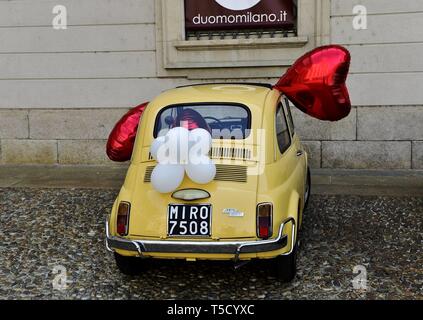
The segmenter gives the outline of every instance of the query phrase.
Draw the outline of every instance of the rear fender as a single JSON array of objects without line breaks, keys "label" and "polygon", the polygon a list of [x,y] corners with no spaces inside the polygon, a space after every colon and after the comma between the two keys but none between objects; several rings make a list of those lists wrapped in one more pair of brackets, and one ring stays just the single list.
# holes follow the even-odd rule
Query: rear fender
[{"label": "rear fender", "polygon": [[[300,197],[297,191],[293,191],[291,194],[288,207],[288,218],[293,218],[295,221],[295,239],[297,238],[297,234],[299,225],[299,218],[300,206],[301,200],[300,202]],[[284,234],[288,234],[288,244],[292,244],[292,229],[293,225],[292,223],[288,223],[284,228]]]},{"label": "rear fender", "polygon": [[119,200],[119,196],[114,202],[113,206],[110,213],[108,222],[109,226],[109,231],[111,235],[116,235],[116,220],[117,204]]},{"label": "rear fender", "polygon": [[[138,167],[132,164],[128,167],[128,171],[124,183],[121,188],[119,193],[114,203],[110,214],[109,223],[109,228],[111,235],[116,235],[116,225],[117,211],[118,205],[121,201],[125,201],[131,203],[132,201],[133,194],[131,190],[134,190],[134,185],[137,179]],[[130,220],[131,222],[131,215]]]}]

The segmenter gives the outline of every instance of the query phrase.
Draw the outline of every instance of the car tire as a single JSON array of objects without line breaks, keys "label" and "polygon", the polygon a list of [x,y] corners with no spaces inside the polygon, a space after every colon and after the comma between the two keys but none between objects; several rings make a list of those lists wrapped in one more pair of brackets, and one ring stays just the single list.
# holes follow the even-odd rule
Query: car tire
[{"label": "car tire", "polygon": [[303,212],[306,210],[309,202],[311,191],[311,177],[310,170],[311,169],[307,168],[307,176],[305,189],[304,196],[304,207]]},{"label": "car tire", "polygon": [[294,250],[288,255],[282,255],[276,258],[275,257],[276,275],[281,282],[286,283],[291,282],[295,277],[297,269],[297,260],[298,246],[297,241],[294,246]]},{"label": "car tire", "polygon": [[123,256],[115,252],[114,255],[116,264],[121,273],[122,273],[129,276],[135,276],[141,274],[142,270],[142,268],[141,259],[136,257],[131,257]]}]

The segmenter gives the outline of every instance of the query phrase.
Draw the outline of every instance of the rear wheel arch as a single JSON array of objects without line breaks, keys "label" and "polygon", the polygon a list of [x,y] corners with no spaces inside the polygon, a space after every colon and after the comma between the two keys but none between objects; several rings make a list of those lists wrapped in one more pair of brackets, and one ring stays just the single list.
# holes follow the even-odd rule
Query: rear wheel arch
[{"label": "rear wheel arch", "polygon": [[292,241],[291,235],[292,225],[290,222],[286,225],[291,227],[285,227],[284,234],[288,234],[288,244],[294,246],[290,248],[291,251],[281,255],[275,258],[276,276],[283,282],[289,282],[293,280],[296,274],[297,264],[298,238],[298,222],[299,216],[301,212],[301,199],[298,193],[294,192],[293,193],[290,198],[289,208],[288,214],[288,218],[293,218],[295,221],[295,230],[294,241]]},{"label": "rear wheel arch", "polygon": [[296,219],[298,215],[298,210],[300,207],[301,202],[301,198],[298,192],[294,191],[291,194],[288,207],[288,217],[292,217]]},{"label": "rear wheel arch", "polygon": [[[288,214],[287,218],[293,218],[295,221],[295,229],[296,227],[295,237],[297,237],[301,207],[301,198],[297,191],[293,191],[290,197],[288,208]],[[287,232],[286,227],[285,226],[284,234],[285,233]],[[286,225],[291,226],[291,222]],[[288,234],[291,234],[291,232],[288,232]]]}]

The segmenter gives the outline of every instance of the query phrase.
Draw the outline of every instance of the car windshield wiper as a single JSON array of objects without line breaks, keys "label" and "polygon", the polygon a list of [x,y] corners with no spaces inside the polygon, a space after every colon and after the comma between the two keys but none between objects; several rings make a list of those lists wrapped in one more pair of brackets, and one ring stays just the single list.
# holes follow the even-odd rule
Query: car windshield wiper
[{"label": "car windshield wiper", "polygon": [[238,119],[242,119],[242,117],[238,117],[229,116],[219,119],[221,120],[225,120]]}]

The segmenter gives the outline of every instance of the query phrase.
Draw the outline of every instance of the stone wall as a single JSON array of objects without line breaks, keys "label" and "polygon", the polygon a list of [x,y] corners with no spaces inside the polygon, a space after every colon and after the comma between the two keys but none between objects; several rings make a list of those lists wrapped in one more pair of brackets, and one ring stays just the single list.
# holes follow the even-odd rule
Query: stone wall
[{"label": "stone wall", "polygon": [[[310,155],[310,163],[313,168],[391,169],[423,169],[423,107],[394,107],[355,107],[347,118],[334,123],[315,120],[293,108],[295,127]],[[65,165],[88,164],[115,165],[106,157],[105,146],[107,137],[116,122],[128,109],[123,109],[39,110],[24,110],[0,110],[0,158],[2,164],[61,164]]]},{"label": "stone wall", "polygon": [[323,122],[312,119],[299,111],[293,111],[297,130],[311,155],[312,166],[316,168],[341,168],[364,169],[423,169],[423,107],[419,106],[409,107],[401,106],[375,107],[355,107],[347,118],[335,123]]},{"label": "stone wall", "polygon": [[117,165],[106,158],[105,147],[107,138],[114,125],[128,109],[114,109],[46,110],[31,110],[0,110],[0,159],[2,164],[53,164],[74,165],[79,164],[92,165]]},{"label": "stone wall", "polygon": [[[0,0],[0,164],[95,164],[114,165],[105,155],[105,141],[115,122],[131,107],[151,99],[165,89],[198,82],[245,81],[274,83],[292,61],[291,56],[297,56],[308,48],[327,43],[340,43],[352,52],[352,64],[348,83],[354,108],[348,118],[336,123],[321,122],[294,111],[297,130],[310,152],[312,166],[316,168],[399,169],[423,169],[423,92],[419,86],[423,80],[423,1],[411,0],[404,2],[393,0],[302,0],[303,32],[290,48],[288,42],[268,40],[248,46],[248,41],[233,42],[218,49],[210,47],[215,56],[235,59],[239,65],[219,61],[198,63],[190,68],[164,69],[163,64],[176,65],[175,61],[163,61],[177,55],[186,63],[182,54],[201,56],[195,43],[182,44],[183,50],[171,50],[169,57],[162,53],[168,49],[162,35],[163,27],[171,28],[179,16],[168,10],[167,14],[176,18],[163,21],[160,5],[180,7],[184,0],[62,0],[68,11],[68,30],[54,30],[51,25],[56,0]],[[352,29],[352,8],[357,4],[366,6],[368,13],[368,29],[359,31]],[[265,61],[255,61],[255,57],[265,57]]]}]

